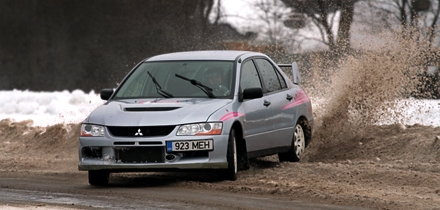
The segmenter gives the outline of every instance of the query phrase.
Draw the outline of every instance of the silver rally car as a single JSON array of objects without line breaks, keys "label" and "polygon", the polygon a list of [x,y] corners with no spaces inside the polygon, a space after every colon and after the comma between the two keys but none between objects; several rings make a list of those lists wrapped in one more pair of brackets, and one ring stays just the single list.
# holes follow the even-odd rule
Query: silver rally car
[{"label": "silver rally car", "polygon": [[[100,94],[101,98],[107,102],[95,109],[82,123],[79,140],[79,170],[88,171],[88,180],[91,185],[108,185],[111,172],[160,171],[186,169],[217,169],[222,180],[237,180],[237,171],[249,169],[249,158],[278,154],[280,161],[299,161],[306,147],[311,140],[313,120],[311,102],[304,90],[300,85],[300,76],[296,63],[276,65],[266,54],[244,51],[192,51],[159,55],[143,60],[127,75],[116,89],[103,89]],[[279,67],[292,67],[292,82]]]}]

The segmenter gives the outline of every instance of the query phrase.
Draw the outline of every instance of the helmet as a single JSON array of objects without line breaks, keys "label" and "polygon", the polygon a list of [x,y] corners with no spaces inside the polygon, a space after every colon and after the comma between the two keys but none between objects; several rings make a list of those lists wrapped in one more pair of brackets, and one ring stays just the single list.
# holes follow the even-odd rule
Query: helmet
[{"label": "helmet", "polygon": [[219,75],[217,76],[223,77],[223,72],[222,68],[218,67],[209,67],[204,73],[205,78],[207,78],[215,76]]}]

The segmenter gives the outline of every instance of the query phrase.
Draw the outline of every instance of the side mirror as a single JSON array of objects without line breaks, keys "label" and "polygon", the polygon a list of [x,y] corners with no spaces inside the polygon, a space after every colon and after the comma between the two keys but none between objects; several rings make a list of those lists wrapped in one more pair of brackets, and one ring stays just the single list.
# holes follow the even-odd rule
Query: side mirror
[{"label": "side mirror", "polygon": [[114,92],[114,90],[112,89],[103,89],[102,91],[101,89],[100,96],[102,100],[107,100],[111,97]]},{"label": "side mirror", "polygon": [[263,97],[263,93],[262,88],[256,87],[258,88],[248,88],[243,91],[243,99],[250,99],[261,98]]}]

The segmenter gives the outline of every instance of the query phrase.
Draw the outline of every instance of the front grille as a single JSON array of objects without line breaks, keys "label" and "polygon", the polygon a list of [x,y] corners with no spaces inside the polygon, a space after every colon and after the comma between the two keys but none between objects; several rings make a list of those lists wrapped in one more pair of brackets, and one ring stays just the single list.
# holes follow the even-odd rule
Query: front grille
[{"label": "front grille", "polygon": [[117,145],[135,145],[135,142],[115,142],[112,144]]},{"label": "front grille", "polygon": [[183,152],[182,154],[182,158],[188,158],[205,157],[209,157],[209,152],[207,151],[190,151],[188,152]]},{"label": "front grille", "polygon": [[151,141],[149,142],[138,142],[140,146],[141,145],[161,145],[164,143],[155,141]]},{"label": "front grille", "polygon": [[[136,143],[137,142],[125,141],[116,141],[112,144],[116,146],[125,145],[131,145],[129,146],[133,145],[133,147]],[[154,141],[151,141],[147,142],[138,142],[138,144],[142,146],[143,145],[162,145],[162,142]]]},{"label": "front grille", "polygon": [[137,164],[144,163],[163,163],[164,161],[164,147],[123,147],[119,148],[115,148],[115,158],[117,163],[139,163]]},{"label": "front grille", "polygon": [[121,137],[147,137],[164,136],[168,135],[174,130],[175,126],[173,125],[171,126],[154,126],[132,127],[128,127],[108,126],[107,128],[110,134],[114,136]]}]

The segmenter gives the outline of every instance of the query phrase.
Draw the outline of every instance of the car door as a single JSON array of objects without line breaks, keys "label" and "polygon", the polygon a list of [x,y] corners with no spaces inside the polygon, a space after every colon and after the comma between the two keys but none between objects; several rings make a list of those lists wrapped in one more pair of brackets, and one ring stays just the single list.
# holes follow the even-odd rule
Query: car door
[{"label": "car door", "polygon": [[[271,110],[265,105],[265,97],[245,100],[240,104],[245,112],[244,134],[246,141],[247,149],[249,153],[255,152],[264,149],[266,144],[266,139],[270,139],[270,133],[272,129],[272,126],[269,121],[269,118]],[[258,87],[263,88],[261,83],[261,79],[259,74],[252,60],[244,61],[241,67],[240,80],[240,90],[242,91],[247,88],[251,88]]]},{"label": "car door", "polygon": [[261,76],[265,90],[265,97],[266,103],[268,103],[269,115],[267,122],[273,126],[270,132],[271,138],[265,139],[265,145],[267,148],[274,147],[284,147],[290,145],[293,134],[293,121],[295,113],[293,109],[285,109],[283,108],[293,100],[294,96],[288,93],[287,85],[284,79],[270,61],[264,58],[256,58],[254,61],[261,75]]}]

